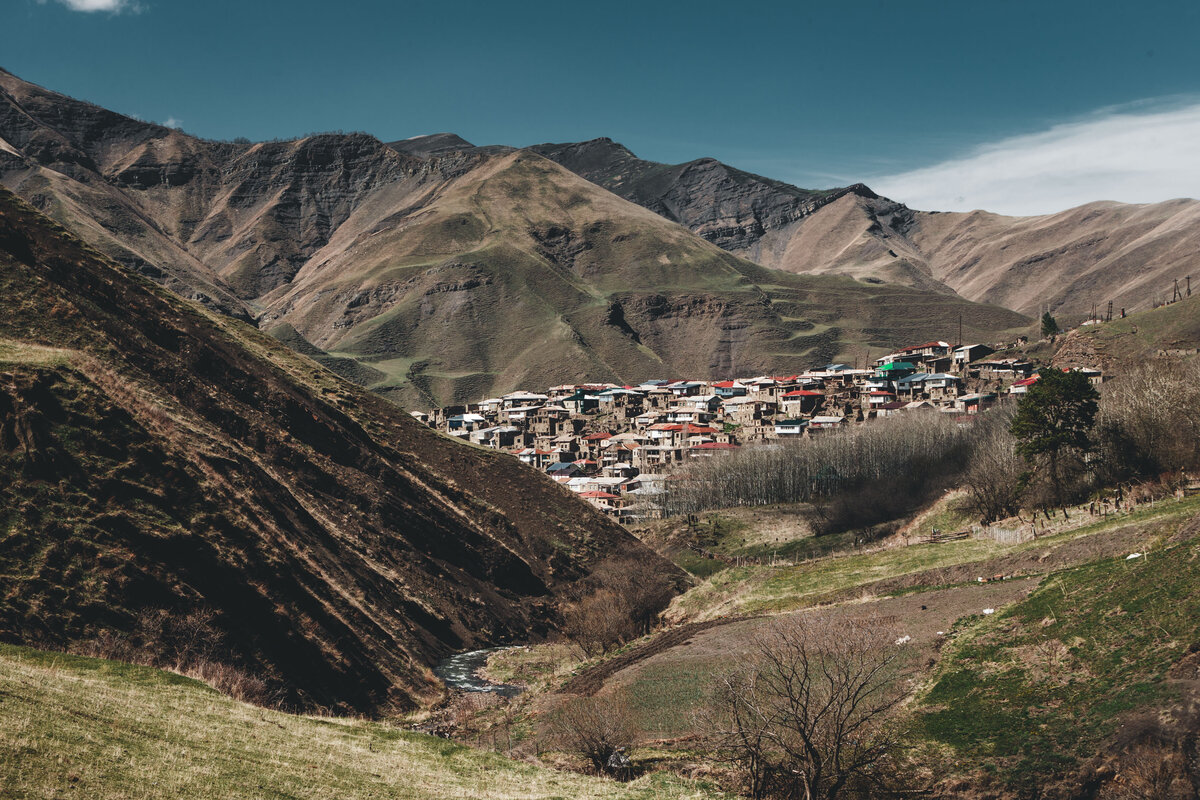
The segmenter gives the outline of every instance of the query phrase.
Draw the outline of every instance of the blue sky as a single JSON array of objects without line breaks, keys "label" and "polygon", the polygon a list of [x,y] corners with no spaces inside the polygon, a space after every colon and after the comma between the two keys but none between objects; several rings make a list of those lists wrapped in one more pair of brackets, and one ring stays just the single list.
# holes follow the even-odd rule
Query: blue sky
[{"label": "blue sky", "polygon": [[645,158],[674,162],[705,156],[807,187],[827,187],[861,180],[917,208],[984,207],[1009,213],[1043,212],[1094,199],[1141,201],[1200,195],[1200,114],[1188,114],[1200,105],[1200,2],[971,1],[718,3],[714,2],[380,2],[364,0],[275,2],[216,0],[2,0],[0,66],[46,87],[207,137],[287,138],[322,130],[364,130],[386,140],[451,130],[476,143],[526,144],[610,136]]}]

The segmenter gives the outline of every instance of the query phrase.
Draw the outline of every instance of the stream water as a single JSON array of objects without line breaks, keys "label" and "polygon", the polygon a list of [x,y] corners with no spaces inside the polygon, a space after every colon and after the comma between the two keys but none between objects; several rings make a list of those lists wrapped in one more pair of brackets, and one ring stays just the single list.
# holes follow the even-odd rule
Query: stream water
[{"label": "stream water", "polygon": [[486,692],[498,694],[505,697],[512,697],[523,691],[523,687],[507,684],[498,684],[482,678],[478,673],[486,663],[489,656],[496,652],[511,648],[503,647],[493,647],[484,649],[464,652],[452,655],[441,661],[434,669],[435,674],[448,685],[467,692]]}]

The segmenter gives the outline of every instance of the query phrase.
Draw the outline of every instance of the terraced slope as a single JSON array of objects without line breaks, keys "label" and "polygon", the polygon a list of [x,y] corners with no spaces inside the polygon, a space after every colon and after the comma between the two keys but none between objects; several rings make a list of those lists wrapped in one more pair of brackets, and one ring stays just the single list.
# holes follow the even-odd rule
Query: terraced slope
[{"label": "terraced slope", "polygon": [[417,424],[399,408],[344,381],[237,320],[206,313],[101,257],[7,192],[0,193],[0,295],[7,299],[0,320],[0,640],[47,645],[115,647],[168,664],[199,658],[229,664],[261,678],[288,704],[372,711],[413,705],[439,691],[428,667],[441,655],[479,643],[539,636],[555,627],[557,598],[606,559],[633,560],[652,566],[648,579],[670,583],[679,574],[635,539],[549,480],[508,457],[456,444]]},{"label": "terraced slope", "polygon": [[1200,354],[1200,293],[1174,303],[1116,318],[1109,322],[1084,326],[1073,330],[1061,341],[1052,361],[1056,366],[1067,367],[1093,365],[1116,371],[1142,360],[1162,356],[1193,358]]},{"label": "terraced slope", "polygon": [[764,266],[802,274],[836,274],[895,282],[936,291],[952,291],[972,301],[990,303],[1035,316],[1045,304],[1073,322],[1091,311],[1093,303],[1141,310],[1170,297],[1173,279],[1200,272],[1200,202],[1182,199],[1142,206],[1100,201],[1046,216],[1019,218],[977,211],[966,214],[916,211],[876,194],[862,184],[827,190],[808,190],[740,171],[709,158],[671,166],[639,159],[626,148],[605,138],[582,143],[538,145],[532,148],[599,185],[683,225],[722,248]]}]

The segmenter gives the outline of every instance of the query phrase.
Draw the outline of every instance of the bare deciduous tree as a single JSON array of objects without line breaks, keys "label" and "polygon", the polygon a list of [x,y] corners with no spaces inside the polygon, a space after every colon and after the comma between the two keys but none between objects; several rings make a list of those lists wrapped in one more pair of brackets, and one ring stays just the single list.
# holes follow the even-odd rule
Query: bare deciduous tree
[{"label": "bare deciduous tree", "polygon": [[966,510],[975,515],[986,525],[1014,514],[1021,508],[1020,478],[1025,468],[1024,460],[1017,453],[1015,447],[1016,441],[1008,429],[1011,423],[1012,413],[1007,409],[996,409],[978,422],[970,456],[962,475],[962,480],[966,495],[964,503]]},{"label": "bare deciduous tree", "polygon": [[619,693],[586,697],[574,697],[561,704],[548,718],[549,732],[559,748],[583,757],[597,773],[612,773],[615,753],[628,754],[637,739],[637,728],[625,697]]},{"label": "bare deciduous tree", "polygon": [[633,624],[631,612],[627,600],[615,590],[600,587],[565,608],[562,631],[568,640],[579,650],[583,657],[589,658],[606,654],[613,648],[627,640]]},{"label": "bare deciduous tree", "polygon": [[717,679],[712,726],[719,752],[743,771],[746,791],[754,798],[774,797],[831,800],[841,796],[866,793],[883,776],[884,766],[896,754],[897,738],[891,717],[907,691],[899,668],[905,651],[895,643],[893,630],[874,618],[837,622],[827,615],[803,614],[775,624],[756,640],[746,665]]},{"label": "bare deciduous tree", "polygon": [[675,594],[679,574],[667,564],[626,558],[604,562],[581,586],[579,599],[565,607],[562,631],[567,638],[586,658],[605,654],[611,649],[632,639],[650,632],[659,614]]}]

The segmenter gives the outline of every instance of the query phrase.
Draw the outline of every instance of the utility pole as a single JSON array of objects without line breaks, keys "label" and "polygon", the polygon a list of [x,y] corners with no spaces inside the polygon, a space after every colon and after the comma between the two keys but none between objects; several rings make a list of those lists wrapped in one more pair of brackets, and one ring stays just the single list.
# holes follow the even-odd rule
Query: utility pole
[{"label": "utility pole", "polygon": [[1178,280],[1177,277],[1174,281],[1174,287],[1172,299],[1172,303],[1179,299],[1182,299],[1182,295],[1180,293],[1178,285]]},{"label": "utility pole", "polygon": [[960,312],[958,319],[958,339],[957,346],[960,347],[964,344],[963,340],[962,315]]},{"label": "utility pole", "polygon": [[1108,305],[1106,317],[1106,322],[1112,322],[1113,306],[1113,301],[1108,301]]}]

